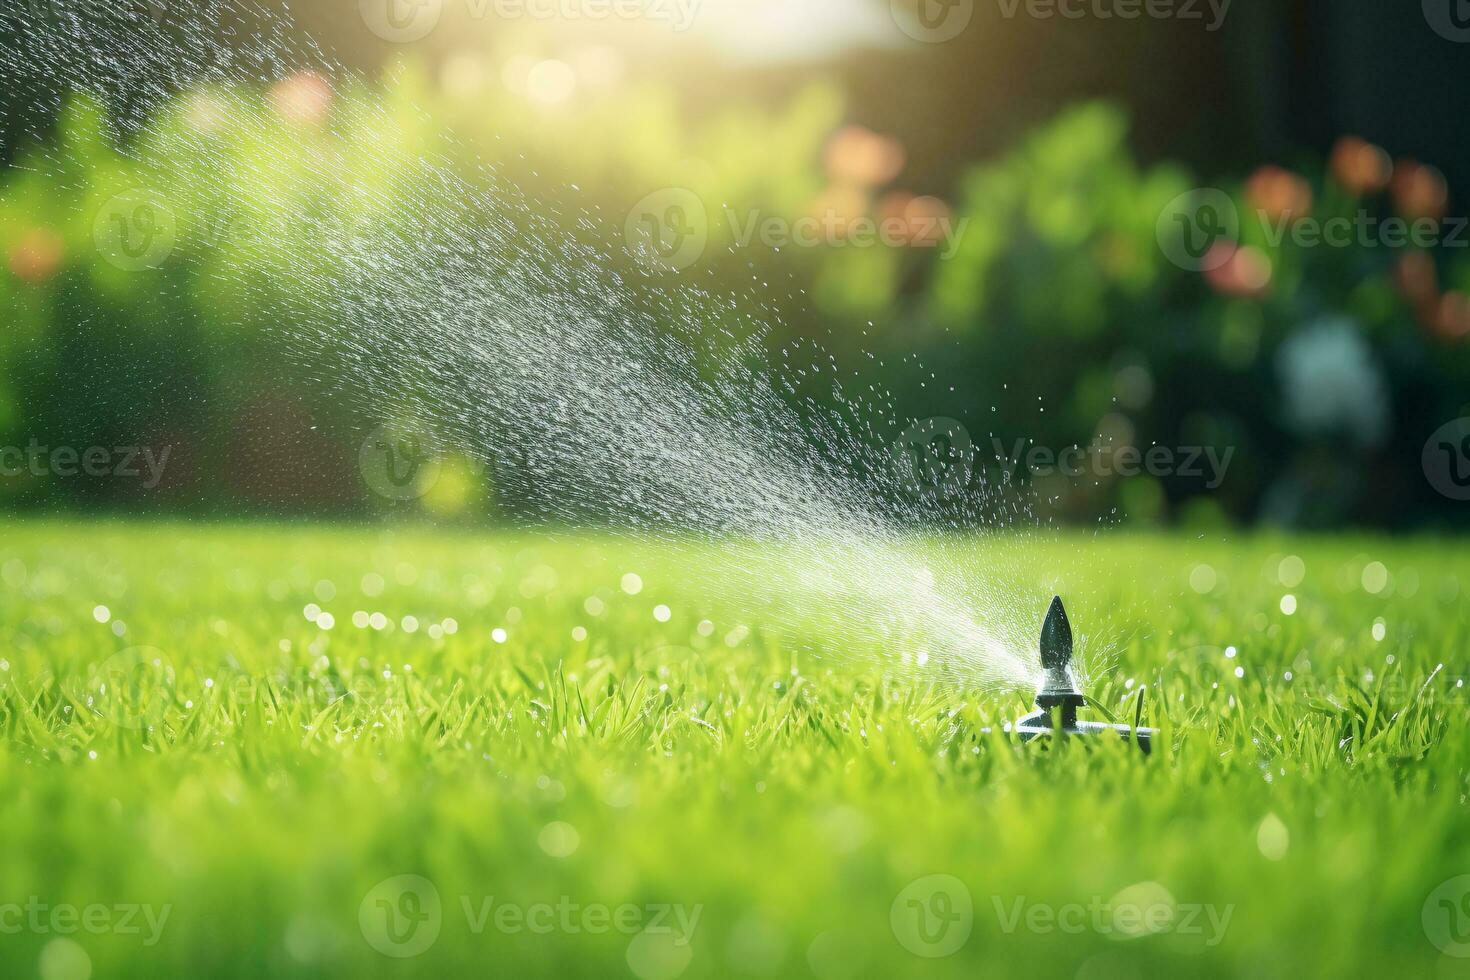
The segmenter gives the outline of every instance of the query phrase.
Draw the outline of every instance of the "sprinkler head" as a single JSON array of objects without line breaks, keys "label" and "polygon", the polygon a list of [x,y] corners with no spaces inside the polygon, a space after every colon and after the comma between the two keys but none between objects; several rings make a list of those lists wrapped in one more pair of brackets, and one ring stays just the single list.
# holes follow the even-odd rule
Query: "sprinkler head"
[{"label": "sprinkler head", "polygon": [[1040,639],[1040,661],[1044,672],[1035,697],[1036,712],[1019,720],[1013,728],[1025,742],[1046,735],[1093,735],[1111,733],[1135,742],[1146,755],[1150,751],[1153,730],[1140,727],[1078,720],[1078,709],[1086,706],[1087,700],[1079,689],[1072,666],[1073,638],[1070,623],[1060,597],[1054,597],[1043,622]]}]

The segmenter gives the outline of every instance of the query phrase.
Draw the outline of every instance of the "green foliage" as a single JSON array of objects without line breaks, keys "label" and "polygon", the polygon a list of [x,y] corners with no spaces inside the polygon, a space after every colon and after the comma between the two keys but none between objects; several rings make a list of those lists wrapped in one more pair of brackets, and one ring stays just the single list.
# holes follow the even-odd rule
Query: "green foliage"
[{"label": "green foliage", "polygon": [[[623,243],[624,221],[642,198],[671,186],[696,194],[708,243],[693,266],[670,276],[706,285],[770,322],[773,347],[815,336],[855,375],[853,390],[892,390],[904,414],[958,417],[977,441],[1028,439],[1047,447],[1210,446],[1236,459],[1221,488],[1173,475],[1049,486],[1042,497],[1064,519],[1119,513],[1144,521],[1193,515],[1325,524],[1356,520],[1398,525],[1454,516],[1420,479],[1419,450],[1429,433],[1464,412],[1470,349],[1439,309],[1459,310],[1470,267],[1452,248],[1300,246],[1257,217],[1259,190],[1217,177],[1242,217],[1238,239],[1268,281],[1255,285],[1235,266],[1203,274],[1171,264],[1158,238],[1172,200],[1203,181],[1168,163],[1142,167],[1132,156],[1125,117],[1106,103],[1077,106],[962,178],[952,205],[926,197],[924,207],[950,221],[950,234],[932,247],[883,240],[860,246],[846,230],[824,232],[817,244],[777,246],[741,237],[767,220],[786,227],[817,214],[877,222],[907,208],[906,176],[855,179],[833,155],[836,142],[853,135],[835,86],[813,83],[774,108],[736,102],[699,116],[667,86],[618,85],[587,99],[546,106],[489,80],[488,67],[448,62],[437,79],[416,63],[393,65],[378,87],[293,76],[267,90],[206,88],[182,93],[120,152],[100,106],[80,97],[69,105],[54,145],[22,158],[0,186],[0,249],[11,266],[0,282],[9,323],[0,338],[0,437],[13,446],[37,434],[53,444],[172,439],[195,461],[195,482],[171,500],[293,507],[316,505],[228,470],[242,443],[279,441],[264,419],[311,418],[326,432],[345,409],[317,380],[349,369],[288,356],[282,347],[301,324],[344,334],[335,288],[353,279],[343,257],[378,233],[419,234],[398,226],[423,188],[423,159],[453,159],[468,179],[515,190],[536,215],[605,255],[610,274],[627,280],[645,275]],[[142,187],[176,219],[177,240],[155,269],[121,269],[103,253],[115,200]],[[1329,177],[1286,175],[1305,187],[1311,220],[1393,213],[1385,195],[1350,193]],[[323,455],[331,507],[357,506],[348,445]],[[0,493],[36,503],[66,492],[56,483],[7,481]],[[1357,374],[1325,371],[1308,394],[1299,374],[1346,357]],[[1406,300],[1402,266],[1412,258],[1432,282]],[[741,335],[753,321],[710,313],[709,331]],[[1319,425],[1294,420],[1292,400],[1324,407]],[[870,167],[876,135],[849,151]],[[393,418],[402,407],[384,403],[368,413]]]}]

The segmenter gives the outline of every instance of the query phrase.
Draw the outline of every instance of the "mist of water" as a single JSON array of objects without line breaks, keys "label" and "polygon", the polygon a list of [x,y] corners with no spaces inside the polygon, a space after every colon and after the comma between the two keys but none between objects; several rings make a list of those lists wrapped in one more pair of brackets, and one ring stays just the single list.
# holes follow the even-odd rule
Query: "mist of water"
[{"label": "mist of water", "polygon": [[[300,222],[323,198],[373,219],[352,227],[323,226],[316,240],[321,260],[278,270],[294,287],[276,312],[283,352],[340,366],[321,378],[344,398],[401,404],[414,425],[491,466],[503,496],[525,501],[529,516],[549,525],[606,522],[643,536],[701,535],[724,544],[724,560],[691,572],[701,589],[736,600],[789,644],[834,656],[875,657],[889,671],[921,679],[977,685],[1030,685],[1042,597],[1015,582],[987,553],[983,535],[952,533],[982,511],[995,518],[997,498],[950,506],[936,524],[927,498],[904,492],[905,465],[889,448],[906,420],[886,392],[847,392],[853,377],[819,347],[806,345],[771,354],[757,286],[745,297],[722,296],[692,275],[620,274],[621,221],[578,206],[574,187],[559,201],[531,200],[487,165],[465,166],[466,150],[445,133],[443,157],[404,159],[395,144],[393,115],[370,99],[353,100],[352,146],[379,146],[344,184],[342,160],[324,159],[320,140],[283,146],[278,161],[250,161],[230,152],[227,134],[260,113],[260,92],[305,69],[341,88],[362,84],[280,17],[237,0],[208,0],[158,20],[123,5],[33,6],[12,14],[19,42],[0,51],[0,85],[24,63],[53,65],[56,105],[71,91],[92,92],[108,104],[115,140],[178,211],[202,192],[247,196],[254,187],[289,187],[285,200],[212,201],[228,210],[274,210]],[[179,104],[170,96],[185,85],[211,94],[190,109],[209,125],[183,123],[155,142],[135,138],[145,121]],[[73,177],[64,148],[42,155],[58,181]],[[1024,508],[1014,503],[1005,524],[1025,524]]]}]

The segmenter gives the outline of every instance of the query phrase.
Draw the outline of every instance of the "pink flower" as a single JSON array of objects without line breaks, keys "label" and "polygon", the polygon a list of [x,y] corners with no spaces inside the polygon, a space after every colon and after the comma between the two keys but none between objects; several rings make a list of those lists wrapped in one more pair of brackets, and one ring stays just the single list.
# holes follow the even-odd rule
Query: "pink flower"
[{"label": "pink flower", "polygon": [[1252,208],[1259,212],[1272,224],[1300,219],[1310,212],[1314,200],[1310,184],[1300,176],[1273,164],[1257,168],[1245,185],[1245,195]]},{"label": "pink flower", "polygon": [[319,75],[312,72],[299,72],[276,83],[269,92],[268,101],[275,112],[285,120],[300,125],[321,125],[327,120],[334,96],[330,83]]},{"label": "pink flower", "polygon": [[1269,258],[1259,249],[1252,246],[1240,246],[1231,242],[1219,242],[1205,255],[1204,276],[1212,288],[1222,295],[1241,298],[1260,298],[1268,293],[1273,271]]},{"label": "pink flower", "polygon": [[1387,185],[1392,171],[1392,163],[1387,153],[1381,148],[1359,137],[1348,135],[1339,139],[1332,149],[1329,166],[1335,181],[1341,186],[1355,195],[1360,195],[1377,192]]},{"label": "pink flower", "polygon": [[825,163],[828,174],[833,182],[869,188],[881,186],[890,182],[900,173],[905,163],[906,155],[901,143],[892,137],[881,135],[861,126],[849,125],[841,129],[829,140],[825,153]]},{"label": "pink flower", "polygon": [[1397,209],[1402,216],[1411,220],[1426,218],[1437,220],[1443,218],[1446,213],[1448,201],[1448,190],[1444,176],[1439,170],[1411,159],[1399,160],[1394,170],[1390,183],[1390,189]]},{"label": "pink flower", "polygon": [[59,271],[65,256],[65,246],[61,235],[53,229],[44,227],[29,230],[11,246],[8,252],[8,265],[12,274],[23,281],[33,285],[41,284],[49,280]]}]

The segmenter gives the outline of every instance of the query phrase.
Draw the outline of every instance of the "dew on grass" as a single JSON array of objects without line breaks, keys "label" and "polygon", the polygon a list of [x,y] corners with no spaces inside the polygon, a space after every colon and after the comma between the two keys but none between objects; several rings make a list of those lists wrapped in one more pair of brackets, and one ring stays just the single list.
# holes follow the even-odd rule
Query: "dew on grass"
[{"label": "dew on grass", "polygon": [[1386,622],[1383,618],[1379,618],[1374,621],[1371,631],[1371,634],[1374,640],[1380,642],[1386,637]]},{"label": "dew on grass", "polygon": [[620,586],[623,592],[631,596],[639,594],[644,586],[641,577],[635,573],[629,572],[622,576]]},{"label": "dew on grass", "polygon": [[1361,575],[1361,582],[1363,589],[1371,594],[1381,594],[1388,585],[1389,575],[1387,568],[1381,562],[1373,561],[1365,566]]},{"label": "dew on grass", "polygon": [[571,824],[564,821],[554,821],[544,826],[538,836],[538,844],[543,851],[551,857],[560,858],[570,857],[580,846],[580,836],[575,828]]},{"label": "dew on grass", "polygon": [[1202,595],[1210,593],[1216,586],[1218,578],[1214,568],[1206,564],[1199,564],[1192,569],[1189,576],[1189,584],[1195,592]]},{"label": "dew on grass", "polygon": [[583,608],[587,614],[595,617],[600,615],[604,612],[605,605],[602,599],[595,595],[586,597],[583,603]]},{"label": "dew on grass", "polygon": [[39,980],[88,980],[92,976],[93,966],[91,958],[84,947],[77,942],[68,938],[58,937],[48,941],[41,951],[38,963]]},{"label": "dew on grass", "polygon": [[1304,580],[1306,569],[1303,559],[1295,555],[1288,555],[1282,559],[1278,565],[1277,574],[1279,583],[1288,588],[1295,588]]},{"label": "dew on grass", "polygon": [[1288,593],[1281,597],[1279,605],[1281,611],[1284,615],[1291,616],[1297,611],[1298,603],[1295,595]]},{"label": "dew on grass", "polygon": [[672,613],[669,606],[661,604],[654,607],[653,612],[653,618],[660,623],[665,623],[670,621]]},{"label": "dew on grass", "polygon": [[507,641],[508,635],[506,630],[502,628],[494,628],[491,633],[492,640],[497,644],[503,644]]},{"label": "dew on grass", "polygon": [[1272,861],[1279,861],[1285,858],[1289,848],[1290,834],[1284,822],[1274,813],[1268,813],[1258,826],[1256,835],[1258,849],[1263,856]]},{"label": "dew on grass", "polygon": [[104,624],[108,623],[111,617],[111,613],[108,607],[104,605],[96,605],[92,611],[92,616],[95,621],[100,624]]}]

